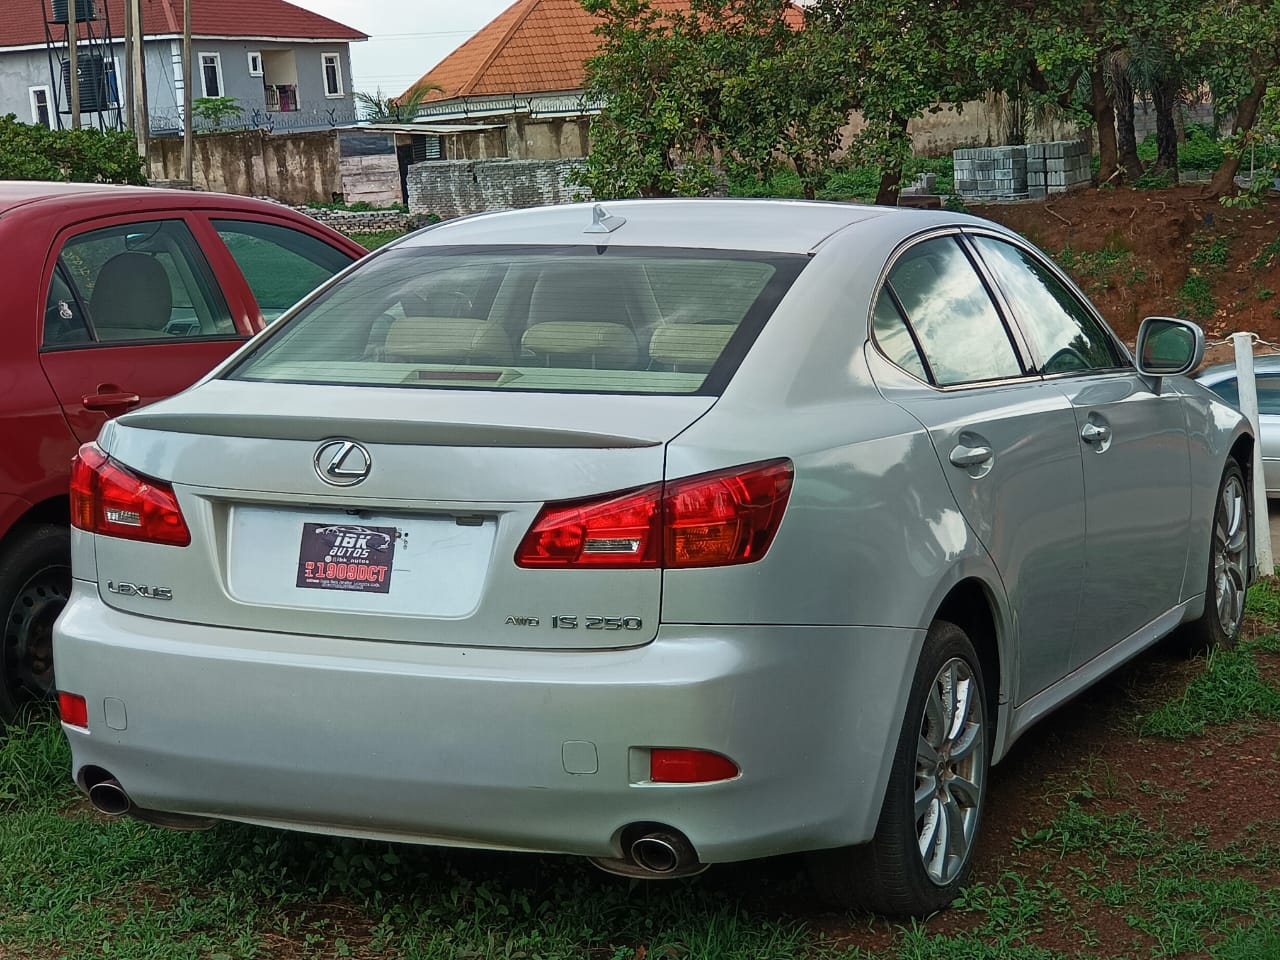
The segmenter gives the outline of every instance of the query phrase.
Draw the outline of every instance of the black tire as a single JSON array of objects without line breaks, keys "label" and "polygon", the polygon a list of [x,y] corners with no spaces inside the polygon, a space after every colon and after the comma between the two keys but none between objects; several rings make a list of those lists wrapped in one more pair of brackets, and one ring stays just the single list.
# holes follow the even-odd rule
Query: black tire
[{"label": "black tire", "polygon": [[52,524],[37,524],[15,531],[6,541],[0,554],[0,631],[0,722],[12,722],[27,704],[48,698],[53,693],[52,626],[70,594],[71,582],[69,532],[68,527]]},{"label": "black tire", "polygon": [[[947,621],[935,621],[928,632],[909,696],[906,715],[875,836],[869,844],[809,854],[810,873],[817,892],[834,905],[896,917],[925,917],[951,904],[968,878],[986,793],[992,741],[985,686],[979,659],[963,629]],[[930,707],[944,709],[948,686],[965,699],[956,705],[970,719],[958,736],[949,740]],[[931,835],[930,855],[948,846],[949,831],[941,828],[958,823],[953,816],[960,816],[957,850],[942,859],[922,853],[922,838]],[[936,760],[925,760],[919,744],[923,738],[940,749]],[[962,747],[969,746],[954,763],[947,758],[953,746]],[[919,788],[923,814],[917,817],[916,795]],[[951,791],[959,781],[969,784],[964,790]],[[953,775],[961,770],[963,781]]]},{"label": "black tire", "polygon": [[1211,532],[1204,611],[1201,617],[1184,625],[1179,632],[1179,643],[1191,652],[1235,645],[1238,640],[1245,607],[1249,568],[1252,558],[1252,502],[1251,491],[1240,466],[1234,459],[1228,459],[1218,488]]}]

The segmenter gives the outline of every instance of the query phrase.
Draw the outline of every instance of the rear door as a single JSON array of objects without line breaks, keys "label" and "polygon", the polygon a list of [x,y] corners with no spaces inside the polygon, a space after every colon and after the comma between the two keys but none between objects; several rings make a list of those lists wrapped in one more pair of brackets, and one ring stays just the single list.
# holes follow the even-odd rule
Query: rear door
[{"label": "rear door", "polygon": [[967,523],[986,548],[1003,579],[1018,636],[1018,701],[1023,702],[1067,673],[1085,563],[1083,473],[1072,408],[1058,388],[1026,372],[1024,350],[1005,323],[981,274],[955,235],[941,235],[916,243],[897,258],[874,307],[873,330],[876,346],[886,358],[921,381],[917,386],[880,385],[886,397],[906,409],[927,428],[948,482]]},{"label": "rear door", "polygon": [[58,239],[43,276],[44,306],[40,353],[42,367],[77,438],[91,441],[107,419],[185,389],[238,347],[250,332],[244,300],[224,294],[223,283],[201,250],[197,240],[198,220],[170,213],[148,213],[127,217],[112,217],[66,230]]},{"label": "rear door", "polygon": [[1083,462],[1087,505],[1085,517],[1087,564],[1071,667],[1080,667],[1175,606],[1180,599],[1189,546],[1187,531],[1191,508],[1190,457],[1182,396],[1171,389],[1155,394],[1130,363],[1102,322],[1055,271],[1025,246],[994,236],[974,235],[971,242],[992,271],[1028,339],[1039,373],[1070,402]]}]

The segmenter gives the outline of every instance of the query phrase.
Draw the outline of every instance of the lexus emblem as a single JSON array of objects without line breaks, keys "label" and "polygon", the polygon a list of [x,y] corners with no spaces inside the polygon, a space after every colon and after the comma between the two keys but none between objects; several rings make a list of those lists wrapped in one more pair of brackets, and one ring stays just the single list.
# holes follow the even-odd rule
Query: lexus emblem
[{"label": "lexus emblem", "polygon": [[364,446],[353,441],[341,439],[325,441],[316,451],[313,461],[316,472],[321,480],[331,485],[344,487],[358,484],[368,477],[372,464],[370,454]]}]

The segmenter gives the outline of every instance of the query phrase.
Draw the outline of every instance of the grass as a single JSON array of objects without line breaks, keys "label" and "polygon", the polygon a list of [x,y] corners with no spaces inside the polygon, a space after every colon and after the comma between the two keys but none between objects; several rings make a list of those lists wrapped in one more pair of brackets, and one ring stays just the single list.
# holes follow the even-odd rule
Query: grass
[{"label": "grass", "polygon": [[1095,251],[1078,251],[1068,245],[1055,255],[1055,259],[1082,287],[1093,293],[1140,284],[1147,280],[1147,271],[1135,259],[1131,251],[1118,246],[1111,246]]},{"label": "grass", "polygon": [[[1031,785],[1046,801],[992,854],[1003,862],[1000,871],[974,882],[942,920],[896,926],[818,914],[794,859],[717,870],[691,881],[649,884],[604,877],[577,860],[453,851],[289,833],[229,823],[198,834],[166,832],[131,820],[108,821],[89,811],[69,782],[69,750],[58,726],[46,719],[0,735],[0,959],[123,957],[133,960],[236,960],[391,956],[405,960],[1076,960],[1081,957],[1161,958],[1194,955],[1220,960],[1280,959],[1280,842],[1269,817],[1233,819],[1226,834],[1206,824],[1214,814],[1198,798],[1212,787],[1192,768],[1213,731],[1248,731],[1280,717],[1280,691],[1271,677],[1280,648],[1280,581],[1268,580],[1249,592],[1250,622],[1262,632],[1239,647],[1205,656],[1181,689],[1137,715],[1126,696],[1106,725],[1170,743],[1158,754],[1188,764],[1190,781],[1170,786],[1136,764],[1063,751],[1050,778]],[[825,933],[833,925],[849,925],[838,937]]]},{"label": "grass", "polygon": [[367,233],[347,233],[349,237],[370,251],[374,250],[406,235],[406,231],[395,230]]}]

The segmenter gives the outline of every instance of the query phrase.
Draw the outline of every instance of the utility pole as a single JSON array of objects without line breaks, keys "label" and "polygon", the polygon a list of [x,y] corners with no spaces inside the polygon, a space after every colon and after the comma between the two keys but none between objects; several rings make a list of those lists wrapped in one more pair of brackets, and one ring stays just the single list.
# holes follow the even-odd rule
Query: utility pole
[{"label": "utility pole", "polygon": [[131,129],[136,129],[136,118],[134,102],[134,65],[133,7],[132,0],[126,0],[124,7],[124,51],[125,73],[124,93],[125,113],[128,118],[128,124]]},{"label": "utility pole", "polygon": [[69,76],[71,121],[73,129],[80,129],[81,125],[79,80],[78,71],[78,0],[69,0],[68,7]]},{"label": "utility pole", "polygon": [[141,0],[125,0],[127,31],[133,53],[129,61],[129,86],[131,90],[130,111],[131,126],[134,130],[139,155],[145,162],[148,158],[149,119],[148,115],[145,73],[145,34],[142,16]]},{"label": "utility pole", "polygon": [[132,13],[134,59],[130,70],[133,78],[134,101],[133,124],[138,144],[139,155],[145,160],[148,154],[149,118],[145,64],[146,55],[144,27],[141,0],[126,0],[126,5]]},{"label": "utility pole", "polygon": [[184,0],[183,11],[183,64],[184,86],[184,109],[183,113],[184,131],[183,155],[184,171],[184,179],[189,186],[193,186],[193,138],[192,93],[193,72],[191,58],[191,0]]}]

